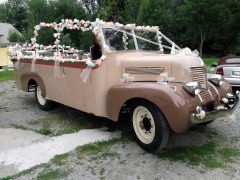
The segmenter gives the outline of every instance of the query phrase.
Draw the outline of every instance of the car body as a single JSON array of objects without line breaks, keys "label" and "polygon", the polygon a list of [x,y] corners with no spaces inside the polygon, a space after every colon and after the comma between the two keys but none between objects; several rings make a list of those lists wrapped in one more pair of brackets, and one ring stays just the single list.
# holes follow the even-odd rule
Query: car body
[{"label": "car body", "polygon": [[[68,58],[73,56],[68,54],[61,54],[61,60],[57,60],[60,56],[46,57],[52,51],[39,49],[34,51],[28,48],[22,48],[16,47],[12,54],[12,59],[15,66],[17,87],[22,90],[27,91],[35,91],[39,106],[46,111],[52,108],[50,102],[57,102],[98,116],[105,117],[117,122],[122,112],[130,112],[130,118],[137,140],[141,147],[151,152],[164,148],[167,144],[169,136],[169,129],[177,133],[182,133],[192,126],[198,124],[209,122],[213,120],[217,117],[227,113],[231,113],[238,101],[238,96],[231,95],[232,91],[230,84],[220,76],[215,76],[207,79],[206,72],[206,68],[201,58],[187,49],[181,49],[165,36],[155,27],[138,27],[134,25],[122,25],[118,23],[108,23],[100,21],[91,24],[95,36],[102,48],[103,54],[100,60],[92,61],[88,59],[89,54],[83,54],[82,58],[73,60]],[[170,47],[162,44],[161,37],[171,44]],[[80,23],[76,23],[67,21],[66,27],[71,23],[77,27]],[[162,49],[172,50],[170,54],[164,53]],[[62,23],[55,28],[62,26]]]},{"label": "car body", "polygon": [[226,56],[221,58],[216,66],[216,73],[221,75],[230,83],[232,87],[239,88],[240,88],[240,56]]}]

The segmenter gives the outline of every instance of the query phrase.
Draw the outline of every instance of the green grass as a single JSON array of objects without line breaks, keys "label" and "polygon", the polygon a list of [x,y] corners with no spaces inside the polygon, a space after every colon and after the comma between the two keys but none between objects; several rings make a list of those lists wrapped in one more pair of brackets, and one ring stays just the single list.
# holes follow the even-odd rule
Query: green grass
[{"label": "green grass", "polygon": [[26,130],[28,129],[25,127],[25,126],[17,124],[14,124],[10,125],[17,129]]},{"label": "green grass", "polygon": [[168,149],[163,150],[162,152],[158,154],[159,159],[160,158],[166,158],[171,159],[175,161],[182,161],[187,163],[191,165],[199,165],[201,164],[208,168],[221,168],[225,166],[226,166],[226,162],[237,162],[236,158],[240,158],[240,149],[236,149],[229,147],[224,147],[224,144],[219,142],[210,142],[207,144],[202,146],[188,147],[180,147]]},{"label": "green grass", "polygon": [[105,169],[102,167],[99,173],[101,177],[102,176],[105,174]]},{"label": "green grass", "polygon": [[108,141],[98,142],[93,144],[89,144],[82,146],[81,146],[76,149],[77,156],[80,160],[84,155],[92,155],[91,159],[94,160],[101,159],[105,159],[109,157],[115,157],[119,155],[116,153],[109,152],[108,153],[107,148],[121,141],[121,139],[113,139]]},{"label": "green grass", "polygon": [[8,81],[9,80],[13,80],[14,78],[14,71],[7,70],[5,71],[0,72],[0,82]]},{"label": "green grass", "polygon": [[59,170],[51,170],[49,171],[40,173],[37,177],[37,180],[48,180],[59,179],[65,177],[70,173],[66,172],[63,172]]},{"label": "green grass", "polygon": [[4,96],[6,93],[7,92],[0,92],[0,96]]},{"label": "green grass", "polygon": [[6,177],[0,178],[0,180],[11,180],[11,177],[7,176]]},{"label": "green grass", "polygon": [[211,67],[212,64],[217,64],[220,58],[216,57],[212,57],[208,58],[203,58],[203,60],[206,66],[208,74],[209,73],[213,73],[214,72],[214,68]]},{"label": "green grass", "polygon": [[220,58],[216,57],[212,57],[208,58],[203,58],[203,60],[206,66],[210,66],[209,67],[213,64],[217,64]]},{"label": "green grass", "polygon": [[45,135],[52,135],[53,137],[53,132],[51,131],[52,130],[46,127],[44,127],[36,131],[37,132],[40,134]]},{"label": "green grass", "polygon": [[55,136],[77,132],[82,129],[90,129],[102,127],[105,125],[105,121],[99,120],[93,120],[88,117],[83,117],[75,118],[67,117],[66,115],[62,115],[58,114],[59,115],[52,115],[48,117],[43,119],[37,120],[37,122],[41,123],[42,127],[41,129],[36,131],[37,132],[44,135]]},{"label": "green grass", "polygon": [[69,154],[66,153],[66,154],[57,155],[50,161],[54,164],[60,166],[64,164],[66,163],[64,162],[66,162],[69,155]]},{"label": "green grass", "polygon": [[9,112],[8,107],[4,106],[0,107],[0,112]]}]

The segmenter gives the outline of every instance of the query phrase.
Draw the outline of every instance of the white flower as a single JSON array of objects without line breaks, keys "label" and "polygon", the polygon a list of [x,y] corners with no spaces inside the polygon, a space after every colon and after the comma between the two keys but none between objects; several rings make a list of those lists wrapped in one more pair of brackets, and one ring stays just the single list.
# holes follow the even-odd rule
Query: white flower
[{"label": "white flower", "polygon": [[40,25],[41,26],[43,27],[47,25],[46,24],[45,22],[41,22]]},{"label": "white flower", "polygon": [[42,28],[38,25],[37,25],[33,28],[37,31],[38,31]]},{"label": "white flower", "polygon": [[75,23],[79,23],[79,20],[78,19],[74,19],[73,23],[74,22]]},{"label": "white flower", "polygon": [[55,39],[56,38],[58,37],[58,33],[54,33],[53,35]]},{"label": "white flower", "polygon": [[31,38],[31,42],[34,43],[36,42],[36,38]]},{"label": "white flower", "polygon": [[54,44],[58,45],[60,42],[61,41],[57,39],[54,43]]}]

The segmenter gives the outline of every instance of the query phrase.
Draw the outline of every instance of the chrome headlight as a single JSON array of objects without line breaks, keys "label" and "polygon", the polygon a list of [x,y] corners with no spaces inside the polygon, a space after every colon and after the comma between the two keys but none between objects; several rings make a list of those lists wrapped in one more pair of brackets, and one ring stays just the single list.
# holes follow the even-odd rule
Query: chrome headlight
[{"label": "chrome headlight", "polygon": [[215,76],[211,76],[208,80],[212,83],[217,86],[221,86],[223,84],[224,80],[224,78],[220,75],[213,75]]},{"label": "chrome headlight", "polygon": [[201,90],[201,86],[199,82],[190,82],[186,84],[182,87],[191,95],[194,96],[199,94]]}]

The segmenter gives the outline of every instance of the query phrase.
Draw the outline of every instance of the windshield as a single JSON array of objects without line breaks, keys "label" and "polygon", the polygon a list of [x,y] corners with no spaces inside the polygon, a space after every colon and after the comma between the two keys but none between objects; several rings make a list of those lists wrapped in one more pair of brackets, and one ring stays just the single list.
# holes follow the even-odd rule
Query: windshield
[{"label": "windshield", "polygon": [[158,41],[157,32],[149,32],[137,30],[131,30],[117,29],[107,28],[103,28],[103,32],[105,41],[111,51],[128,50],[142,50],[159,51],[159,45]]}]

